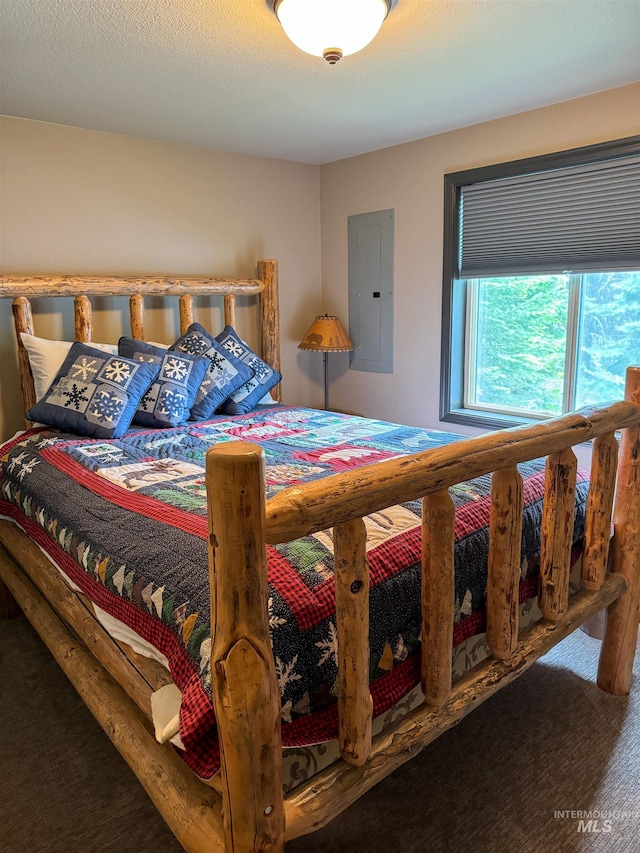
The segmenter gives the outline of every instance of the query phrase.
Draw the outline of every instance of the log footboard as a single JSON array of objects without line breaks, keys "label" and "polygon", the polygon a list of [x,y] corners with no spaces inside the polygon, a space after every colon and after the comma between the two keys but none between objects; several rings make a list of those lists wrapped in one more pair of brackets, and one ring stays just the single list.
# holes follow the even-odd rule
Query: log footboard
[{"label": "log footboard", "polygon": [[[262,480],[256,475],[261,449],[234,441],[208,451],[213,598],[227,638],[213,660],[228,659],[239,642],[254,654],[255,665],[247,666],[245,679],[262,678],[261,701],[257,689],[238,713],[235,699],[220,692],[215,701],[224,752],[222,776],[227,778],[226,809],[251,816],[249,824],[257,827],[253,846],[244,831],[227,824],[227,851],[282,850],[283,841],[322,827],[358,797],[525,670],[577,627],[605,607],[610,607],[610,619],[600,665],[599,686],[616,693],[628,692],[637,636],[640,589],[640,368],[628,369],[626,402],[563,417],[543,424],[512,429],[365,467],[279,492],[265,504]],[[285,832],[280,837],[264,819],[281,808],[275,790],[277,768],[266,768],[256,757],[275,754],[274,697],[279,694],[274,670],[263,657],[267,619],[264,541],[275,544],[329,528],[334,527],[339,624],[338,637],[338,710],[341,759],[295,790],[284,800]],[[425,703],[371,740],[372,705],[365,679],[369,651],[368,620],[362,595],[368,585],[363,516],[421,497],[423,501],[422,542],[422,679]],[[453,605],[454,508],[447,489],[460,481],[494,472],[491,506],[488,590],[488,640],[493,657],[473,669],[456,686],[451,684]],[[543,453],[548,451],[541,536],[540,605],[545,619],[518,635],[518,572],[523,486],[515,466]],[[576,467],[573,445],[590,438],[597,439],[586,516],[587,553],[583,571],[586,589],[569,599],[570,554],[572,546]],[[615,506],[611,573],[605,576],[616,459],[614,431],[623,429]],[[233,783],[242,768],[244,789]],[[254,477],[245,471],[251,457]],[[262,804],[273,804],[268,814]]]}]

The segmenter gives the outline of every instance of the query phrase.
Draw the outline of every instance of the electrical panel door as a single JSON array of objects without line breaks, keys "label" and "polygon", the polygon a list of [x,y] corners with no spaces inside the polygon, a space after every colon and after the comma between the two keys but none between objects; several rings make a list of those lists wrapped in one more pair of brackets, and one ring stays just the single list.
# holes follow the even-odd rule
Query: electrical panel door
[{"label": "electrical panel door", "polygon": [[350,369],[393,374],[393,316],[394,254],[394,209],[350,216],[348,220],[348,277],[349,299],[349,336],[355,349],[350,356]]}]

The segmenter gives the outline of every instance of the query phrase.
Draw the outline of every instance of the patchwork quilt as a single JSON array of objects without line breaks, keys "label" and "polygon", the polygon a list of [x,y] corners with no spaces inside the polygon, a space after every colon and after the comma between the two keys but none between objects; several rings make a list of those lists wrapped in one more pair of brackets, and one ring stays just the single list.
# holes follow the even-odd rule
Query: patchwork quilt
[{"label": "patchwork quilt", "polygon": [[[460,436],[327,412],[279,406],[264,406],[246,415],[215,417],[211,420],[163,430],[134,428],[117,440],[87,439],[47,428],[31,430],[3,446],[0,464],[0,514],[13,518],[96,604],[130,627],[167,656],[174,681],[181,691],[180,736],[185,748],[182,757],[196,773],[208,779],[220,767],[210,682],[210,617],[204,465],[206,451],[215,443],[243,439],[261,444],[265,451],[267,496],[303,482],[459,440]],[[290,543],[268,547],[269,603],[271,637],[281,695],[283,745],[300,746],[332,739],[337,736],[335,600],[331,530],[327,530]],[[385,510],[366,519],[371,580],[370,676],[375,715],[385,712],[420,681],[420,500]],[[456,597],[454,645],[484,630],[490,490],[490,475],[451,488],[456,509]],[[520,596],[521,602],[537,594],[544,465],[542,460],[519,466],[525,483]],[[574,542],[582,538],[588,485],[586,472],[578,471]]]}]

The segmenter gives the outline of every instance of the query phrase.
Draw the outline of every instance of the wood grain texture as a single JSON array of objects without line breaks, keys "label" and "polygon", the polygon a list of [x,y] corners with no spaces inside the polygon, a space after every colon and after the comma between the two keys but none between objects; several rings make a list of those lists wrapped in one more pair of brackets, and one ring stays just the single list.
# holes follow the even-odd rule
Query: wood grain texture
[{"label": "wood grain texture", "polygon": [[193,298],[190,294],[182,294],[179,299],[180,331],[181,335],[185,334],[189,326],[194,322],[195,318]]},{"label": "wood grain texture", "polygon": [[269,636],[264,511],[265,500],[264,451],[258,445],[242,442],[231,442],[211,447],[206,456],[206,480],[208,501],[210,573],[213,625],[211,661],[213,698],[220,744],[225,836],[227,853],[246,853],[259,850],[282,851],[284,844],[284,815],[281,771],[280,694]]},{"label": "wood grain texture", "polygon": [[378,463],[332,476],[330,489],[321,480],[282,490],[269,500],[267,506],[267,542],[271,544],[286,542],[358,517],[363,517],[384,508],[408,501],[490,472],[555,452],[607,432],[640,422],[640,410],[630,402],[619,402],[605,408],[567,415],[547,422],[495,432],[407,456]]},{"label": "wood grain texture", "polygon": [[[598,683],[601,688],[616,695],[626,695],[630,691],[633,663],[637,646],[640,617],[640,427],[636,426],[622,432],[616,492],[613,514],[614,534],[611,546],[611,571],[626,578],[628,586],[626,593],[610,607],[598,671]],[[627,368],[625,398],[640,407],[640,366]]]},{"label": "wood grain texture", "polygon": [[75,297],[74,302],[75,340],[87,343],[92,340],[93,327],[92,318],[92,308],[90,300],[84,293]]},{"label": "wood grain texture", "polygon": [[[278,264],[276,260],[258,260],[258,278],[264,282],[264,288],[260,298],[261,354],[263,360],[271,366],[274,370],[281,371],[280,354],[280,332]],[[282,403],[282,391],[281,382],[270,391],[274,400]]]},{"label": "wood grain texture", "polygon": [[[114,640],[116,644],[121,650],[123,654],[144,680],[150,687],[152,691],[156,691],[169,684],[173,683],[170,673],[160,662],[137,653],[133,648],[126,643],[118,640]],[[85,604],[91,613],[93,613],[93,608],[89,598],[78,594]]]},{"label": "wood grain texture", "polygon": [[519,615],[519,591],[523,514],[523,489],[522,478],[516,466],[512,466],[493,473],[492,480],[486,612],[487,622],[486,637],[489,648],[495,657],[505,660],[514,650],[518,641]]},{"label": "wood grain texture", "polygon": [[131,337],[137,340],[146,341],[145,324],[144,296],[142,294],[133,294],[130,298],[130,315]]},{"label": "wood grain texture", "polygon": [[569,611],[555,623],[542,621],[524,630],[514,653],[507,661],[492,659],[483,662],[467,674],[456,684],[446,704],[438,708],[422,705],[375,737],[370,758],[364,765],[357,767],[340,760],[314,776],[290,794],[285,802],[287,822],[287,838],[294,838],[321,828],[399,766],[414,757],[423,748],[456,724],[475,708],[524,672],[543,655],[585,621],[624,593],[627,587],[623,575],[609,575],[599,592],[585,591],[572,597]]},{"label": "wood grain texture", "polygon": [[587,502],[585,525],[584,548],[582,556],[582,579],[585,589],[599,589],[604,579],[608,561],[611,531],[612,510],[615,487],[618,456],[618,445],[615,434],[611,432],[599,437],[593,442],[589,492]]},{"label": "wood grain texture", "polygon": [[422,580],[421,681],[426,703],[437,706],[443,705],[450,695],[452,679],[452,659],[455,593],[454,551],[455,539],[455,506],[447,490],[441,490],[424,498],[422,512]]},{"label": "wood grain texture", "polygon": [[[12,307],[18,350],[18,358],[20,373],[22,400],[25,414],[35,403],[36,399],[34,382],[27,352],[21,340],[21,333],[34,335],[34,330],[31,305],[30,301],[24,297],[16,297],[12,303]],[[32,424],[27,420],[26,425],[28,429]]]},{"label": "wood grain texture", "polygon": [[31,582],[11,560],[0,561],[0,575],[32,624],[76,689],[84,702],[140,781],[158,810],[187,853],[225,853],[222,834],[221,801],[219,794],[198,780],[176,754],[172,746],[156,742],[138,708],[104,669],[71,633]]},{"label": "wood grain texture", "polygon": [[24,296],[28,298],[62,296],[74,297],[81,293],[91,296],[126,296],[140,292],[148,296],[177,296],[181,294],[202,295],[223,295],[227,293],[244,294],[260,294],[264,288],[263,282],[255,279],[237,279],[206,277],[189,277],[155,276],[142,277],[126,276],[56,276],[25,275],[0,277],[0,298]]},{"label": "wood grain texture", "polygon": [[236,329],[236,299],[234,294],[227,294],[224,298],[224,319],[225,325],[229,325]]},{"label": "wood grain texture", "polygon": [[573,538],[575,494],[577,467],[577,460],[571,448],[552,454],[547,457],[541,530],[540,580],[539,607],[546,619],[556,620],[566,611],[568,606],[571,551]]},{"label": "wood grain texture", "polygon": [[366,528],[362,518],[334,527],[336,618],[338,642],[338,709],[340,753],[345,760],[356,765],[363,764],[369,754],[371,746],[373,701],[370,693],[369,680],[370,658],[369,633],[369,570],[366,552]]}]

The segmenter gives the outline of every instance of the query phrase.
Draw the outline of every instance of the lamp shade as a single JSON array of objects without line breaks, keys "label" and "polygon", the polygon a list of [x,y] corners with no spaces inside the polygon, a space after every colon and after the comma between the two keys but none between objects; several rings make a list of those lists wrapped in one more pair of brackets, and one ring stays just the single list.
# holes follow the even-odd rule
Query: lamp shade
[{"label": "lamp shade", "polygon": [[354,347],[337,316],[333,316],[325,314],[316,317],[298,346],[299,349],[324,352],[341,352],[352,351]]},{"label": "lamp shade", "polygon": [[342,57],[358,52],[373,40],[387,15],[391,4],[390,0],[274,0],[274,9],[286,34],[295,45],[305,52],[315,56],[323,57],[333,64]]}]

